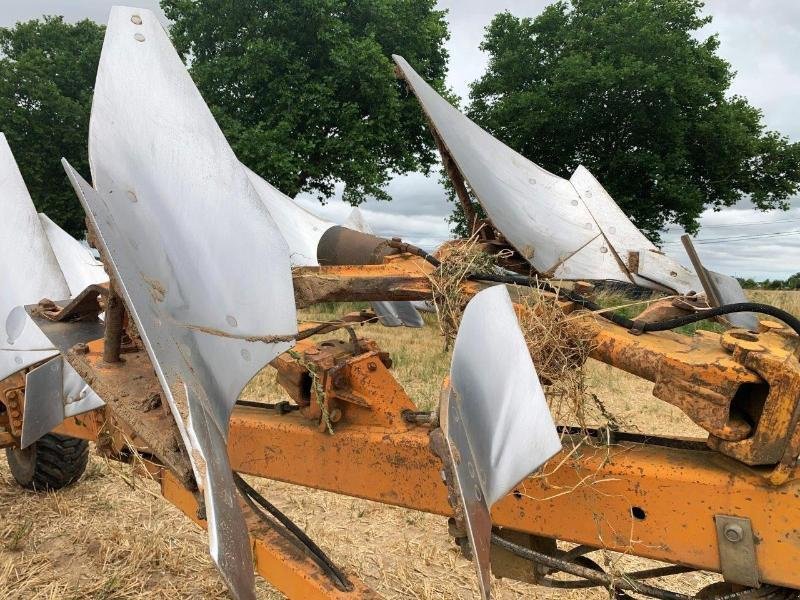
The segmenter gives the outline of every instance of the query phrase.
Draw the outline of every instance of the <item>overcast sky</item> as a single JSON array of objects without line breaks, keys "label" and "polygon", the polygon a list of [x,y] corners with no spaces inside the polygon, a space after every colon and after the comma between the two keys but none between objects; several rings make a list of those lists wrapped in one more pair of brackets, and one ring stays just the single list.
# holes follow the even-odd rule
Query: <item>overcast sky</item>
[{"label": "overcast sky", "polygon": [[[800,0],[706,0],[706,10],[714,18],[703,34],[719,33],[721,43],[720,54],[731,63],[737,72],[732,91],[748,98],[752,104],[762,109],[767,126],[789,136],[794,141],[800,140],[800,119],[797,114],[800,103]],[[734,275],[758,277],[784,277],[800,270],[800,198],[794,198],[792,211],[763,213],[752,210],[744,203],[726,211],[704,213],[697,247],[707,266]],[[365,217],[380,235],[399,235],[410,241],[429,248],[448,238],[448,226],[444,220],[450,210],[435,174],[429,178],[416,174],[394,178],[387,189],[394,199],[391,203],[368,201],[362,208]],[[460,95],[466,98],[469,83],[480,77],[486,66],[486,57],[478,48],[485,27],[495,13],[506,9],[517,16],[535,16],[550,2],[543,0],[439,0],[440,7],[448,9],[451,37],[447,45],[450,55],[448,85]],[[46,14],[61,14],[71,21],[87,17],[102,22],[106,21],[109,9],[115,2],[104,0],[0,0],[0,27]],[[322,207],[313,198],[301,196],[297,200],[316,213],[339,222],[346,218],[351,209],[340,201],[332,201]],[[666,235],[664,249],[683,262],[688,262],[677,239],[681,232],[673,227]],[[704,244],[702,240],[775,233],[786,232],[783,236]],[[155,0],[131,0],[130,5],[159,10]]]}]

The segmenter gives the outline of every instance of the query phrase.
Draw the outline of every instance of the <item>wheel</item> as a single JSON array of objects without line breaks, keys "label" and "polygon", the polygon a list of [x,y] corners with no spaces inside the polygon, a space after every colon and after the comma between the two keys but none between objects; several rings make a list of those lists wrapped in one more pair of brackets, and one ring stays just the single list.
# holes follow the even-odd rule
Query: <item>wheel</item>
[{"label": "wheel", "polygon": [[85,471],[88,461],[88,441],[76,438],[51,433],[44,436],[24,450],[17,448],[6,448],[6,456],[13,478],[24,488],[38,491],[57,490],[76,482]]}]

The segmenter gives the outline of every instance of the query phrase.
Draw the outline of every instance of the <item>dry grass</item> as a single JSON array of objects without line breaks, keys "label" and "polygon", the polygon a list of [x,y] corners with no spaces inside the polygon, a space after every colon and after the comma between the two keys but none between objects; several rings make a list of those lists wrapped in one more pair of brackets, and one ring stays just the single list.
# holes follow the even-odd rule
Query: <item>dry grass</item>
[{"label": "dry grass", "polygon": [[[131,478],[129,467],[106,462],[94,456],[80,484],[56,493],[38,494],[23,491],[13,483],[4,460],[0,462],[0,600],[89,599],[202,599],[227,598],[225,589],[206,554],[206,535],[161,498],[154,483]],[[337,562],[357,574],[386,598],[459,600],[478,597],[471,565],[452,548],[444,518],[276,482],[256,481],[255,486],[306,529]],[[450,360],[434,317],[427,314],[424,330],[387,329],[371,324],[358,333],[371,337],[394,355],[394,373],[421,408],[432,409]],[[651,384],[591,360],[586,365],[587,386],[617,418],[642,431],[685,436],[702,435],[702,431],[677,409],[651,397]],[[503,599],[532,598],[545,599],[608,598],[605,590],[558,591],[505,581],[496,582],[496,597]],[[283,396],[268,370],[252,381],[246,395],[274,399]],[[671,588],[688,592],[717,579],[700,572],[670,579]],[[770,301],[799,313],[800,294],[770,293]],[[259,599],[281,598],[265,581],[257,580]],[[307,318],[329,319],[347,307],[324,307]],[[654,562],[625,556],[622,569],[649,567]]]}]

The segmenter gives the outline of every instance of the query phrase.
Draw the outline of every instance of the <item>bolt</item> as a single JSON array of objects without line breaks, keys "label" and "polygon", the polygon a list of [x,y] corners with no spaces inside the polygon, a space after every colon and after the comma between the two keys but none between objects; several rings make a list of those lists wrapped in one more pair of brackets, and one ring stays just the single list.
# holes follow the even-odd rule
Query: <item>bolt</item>
[{"label": "bolt", "polygon": [[20,416],[20,412],[18,411],[20,410],[14,409],[10,411],[11,416],[15,418],[19,418]]},{"label": "bolt", "polygon": [[142,20],[140,16],[138,14],[134,14],[131,18],[132,23],[137,24],[135,25],[140,25],[142,24]]},{"label": "bolt", "polygon": [[85,354],[89,352],[89,349],[86,343],[78,343],[73,346],[73,351],[76,353],[81,354]]},{"label": "bolt", "polygon": [[331,422],[336,423],[340,421],[342,417],[342,413],[341,409],[337,408],[335,408],[331,410],[329,417]]},{"label": "bolt", "polygon": [[724,527],[724,535],[727,540],[732,543],[737,543],[741,541],[744,537],[744,533],[740,525],[736,524],[729,524]]},{"label": "bolt", "polygon": [[22,424],[21,420],[17,419],[13,419],[12,423],[15,429],[20,429]]},{"label": "bolt", "polygon": [[368,370],[371,371],[376,371],[377,369],[377,364],[374,362],[369,362],[368,365]]}]

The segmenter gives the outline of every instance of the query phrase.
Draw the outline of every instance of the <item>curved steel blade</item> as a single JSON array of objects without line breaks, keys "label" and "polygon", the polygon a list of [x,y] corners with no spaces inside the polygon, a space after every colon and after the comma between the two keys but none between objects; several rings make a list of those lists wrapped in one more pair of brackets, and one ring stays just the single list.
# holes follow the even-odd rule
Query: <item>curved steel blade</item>
[{"label": "curved steel blade", "polygon": [[[694,274],[660,253],[630,221],[585,168],[579,168],[570,181],[550,173],[513,150],[482,129],[452,106],[419,76],[401,56],[393,56],[396,63],[429,119],[434,130],[495,226],[539,273],[565,279],[607,279],[629,281],[652,288],[676,290],[682,293],[697,289]],[[631,268],[629,252],[652,255],[639,261],[649,269],[638,276],[641,267]]]},{"label": "curved steel blade", "polygon": [[103,406],[104,402],[85,382],[75,370],[60,355],[27,372],[26,376],[24,414],[21,441],[21,448],[26,448],[63,422],[65,418],[75,416]]},{"label": "curved steel blade", "polygon": [[[378,317],[381,324],[388,327],[404,326],[414,328],[424,327],[424,321],[412,302],[404,301],[375,301],[370,303],[373,310]],[[349,228],[363,233],[374,234],[374,232],[358,208],[354,207],[349,216],[342,225]]]},{"label": "curved steel blade", "polygon": [[20,370],[57,354],[53,346],[31,320],[22,305],[35,303],[44,298],[59,299],[69,297],[68,287],[35,209],[32,201],[4,135],[0,132],[0,258],[0,347],[0,381]]},{"label": "curved steel blade", "polygon": [[317,249],[321,238],[326,231],[336,224],[320,218],[298,205],[294,201],[251,170],[243,166],[251,183],[268,211],[289,247],[290,258],[292,266],[319,266],[317,255]]},{"label": "curved steel blade", "polygon": [[451,368],[450,393],[443,397],[440,409],[440,423],[448,443],[454,472],[483,598],[490,598],[490,547],[491,525],[490,509],[495,502],[506,495],[524,478],[537,469],[561,449],[561,444],[507,290],[504,286],[495,286],[480,292],[467,305],[455,342]]},{"label": "curved steel blade", "polygon": [[615,254],[618,260],[627,267],[631,265],[631,256],[635,254],[639,266],[628,269],[633,282],[643,287],[653,288],[659,286],[666,290],[674,290],[684,293],[691,291],[701,291],[700,282],[695,272],[662,253],[630,220],[594,176],[584,166],[579,166],[569,179],[608,242],[608,246]]},{"label": "curved steel blade", "polygon": [[90,124],[89,155],[96,192],[65,162],[65,168],[94,227],[114,279],[143,340],[190,455],[198,484],[204,493],[211,555],[235,598],[254,598],[251,546],[233,482],[225,444],[230,413],[242,388],[266,363],[290,346],[297,330],[288,249],[158,21],[150,11],[116,6],[111,12],[100,61]]},{"label": "curved steel blade", "polygon": [[83,245],[51,220],[44,213],[40,213],[39,217],[50,244],[69,288],[71,297],[75,297],[90,285],[108,282],[108,277],[101,262],[94,257],[87,246]]}]

